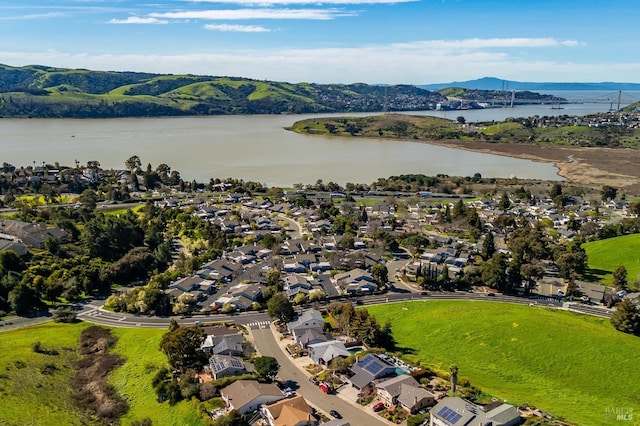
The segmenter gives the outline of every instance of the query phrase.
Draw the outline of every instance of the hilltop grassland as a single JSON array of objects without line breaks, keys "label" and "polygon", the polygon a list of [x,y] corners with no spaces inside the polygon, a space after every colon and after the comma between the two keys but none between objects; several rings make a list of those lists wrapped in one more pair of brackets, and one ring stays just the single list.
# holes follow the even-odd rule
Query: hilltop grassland
[{"label": "hilltop grassland", "polygon": [[628,280],[632,283],[636,281],[640,276],[640,258],[638,254],[640,251],[640,234],[633,234],[623,236],[590,242],[586,243],[582,246],[585,250],[588,257],[588,266],[592,275],[596,276],[606,284],[613,284],[613,272],[621,265],[625,267],[627,271]]},{"label": "hilltop grassland", "polygon": [[640,408],[640,399],[637,394],[637,385],[640,381],[640,373],[635,360],[640,348],[640,338],[616,331],[606,319],[586,316],[560,310],[492,302],[422,301],[380,305],[367,308],[381,323],[391,320],[393,334],[408,360],[446,372],[451,364],[459,366],[459,376],[470,379],[471,384],[496,397],[516,405],[527,403],[579,425],[599,425],[616,424],[616,417],[606,412],[609,407],[629,407],[636,413]]},{"label": "hilltop grassland", "polygon": [[388,114],[368,117],[337,117],[301,120],[290,126],[288,130],[306,134],[330,136],[374,138],[378,139],[401,140],[439,145],[459,149],[544,162],[554,163],[559,169],[559,175],[569,180],[589,185],[608,185],[623,189],[631,194],[640,194],[640,148],[640,130],[636,129],[629,134],[609,134],[606,129],[595,127],[569,126],[558,128],[530,128],[518,122],[491,123],[484,125],[469,125],[434,117]]}]

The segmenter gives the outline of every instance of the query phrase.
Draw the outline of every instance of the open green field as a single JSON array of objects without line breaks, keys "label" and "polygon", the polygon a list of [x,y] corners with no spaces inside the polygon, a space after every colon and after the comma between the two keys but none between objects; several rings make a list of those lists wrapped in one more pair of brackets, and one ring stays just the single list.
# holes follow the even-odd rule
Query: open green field
[{"label": "open green field", "polygon": [[156,401],[156,395],[151,385],[152,378],[159,368],[167,365],[166,357],[158,348],[161,337],[166,330],[160,329],[145,329],[117,328],[112,331],[119,339],[116,347],[113,352],[125,358],[126,362],[112,374],[110,382],[114,385],[119,395],[126,399],[129,404],[129,411],[121,420],[124,425],[147,418],[151,419],[154,425],[180,426],[185,425],[203,425],[190,401],[183,401],[171,407],[167,402],[161,404]]},{"label": "open green field", "polygon": [[[86,420],[72,405],[72,391],[68,383],[74,372],[72,363],[80,358],[76,351],[77,343],[80,333],[88,324],[65,325],[48,323],[19,330],[13,330],[0,333],[0,402],[0,424],[13,425],[84,425]],[[54,349],[58,351],[59,355],[48,355],[33,352],[31,346],[38,341],[48,350]]]},{"label": "open green field", "polygon": [[[23,329],[0,332],[0,425],[90,425],[94,423],[75,410],[72,401],[72,390],[68,383],[73,374],[72,364],[79,358],[76,348],[81,331],[91,324],[85,323],[70,325],[48,323]],[[113,331],[119,340],[113,352],[123,356],[127,361],[112,374],[110,380],[120,395],[126,399],[129,405],[129,411],[122,419],[122,424],[129,425],[134,421],[149,418],[156,425],[198,425],[202,424],[193,405],[185,400],[171,407],[168,403],[157,404],[155,393],[151,386],[151,380],[158,368],[166,365],[166,357],[157,349],[164,330],[118,328]],[[33,352],[30,345],[39,341],[45,349],[56,349],[60,355],[46,355]]]},{"label": "open green field", "polygon": [[612,284],[612,272],[622,264],[627,269],[628,279],[633,284],[640,274],[640,234],[629,235],[586,243],[582,246],[585,250],[588,257],[588,266],[592,275],[598,277],[606,284]]},{"label": "open green field", "polygon": [[422,301],[380,305],[366,308],[382,323],[391,319],[393,333],[400,347],[407,348],[407,359],[445,372],[452,363],[459,366],[459,376],[469,378],[471,384],[500,399],[516,405],[527,403],[580,425],[595,425],[620,424],[606,409],[615,407],[630,408],[636,413],[640,412],[640,397],[638,393],[640,371],[637,367],[637,357],[640,352],[640,338],[615,331],[607,319],[580,315],[566,311],[494,302]]}]

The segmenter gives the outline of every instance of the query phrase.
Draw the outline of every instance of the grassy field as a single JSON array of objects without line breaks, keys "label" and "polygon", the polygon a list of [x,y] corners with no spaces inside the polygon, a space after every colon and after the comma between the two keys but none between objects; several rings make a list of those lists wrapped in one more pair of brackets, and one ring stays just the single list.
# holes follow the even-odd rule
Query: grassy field
[{"label": "grassy field", "polygon": [[191,402],[183,401],[171,407],[168,403],[159,404],[156,400],[156,396],[151,384],[151,380],[159,368],[168,364],[165,355],[157,349],[162,335],[166,331],[159,329],[141,329],[119,328],[113,330],[119,340],[114,352],[125,358],[126,362],[112,374],[110,382],[114,385],[119,394],[126,399],[129,404],[129,411],[122,419],[122,424],[127,425],[135,421],[147,418],[151,419],[154,425],[198,425],[202,424]]},{"label": "grassy field", "polygon": [[612,284],[612,273],[619,265],[624,265],[627,270],[629,282],[634,282],[640,274],[640,234],[633,234],[624,236],[591,242],[583,244],[588,257],[588,266],[593,276],[600,278],[606,284]]},{"label": "grassy field", "polygon": [[476,386],[500,399],[515,404],[527,403],[581,425],[619,424],[606,410],[615,407],[632,408],[635,413],[640,412],[640,398],[637,393],[640,374],[636,361],[640,348],[640,338],[615,331],[606,319],[580,315],[568,312],[535,307],[489,302],[426,301],[379,305],[367,308],[380,322],[391,320],[393,333],[400,347],[407,348],[407,359],[445,372],[452,363],[459,366],[459,377],[466,377]]},{"label": "grassy field", "polygon": [[[72,363],[79,358],[76,348],[80,332],[91,324],[83,323],[72,325],[48,323],[42,325],[0,333],[0,412],[0,425],[91,425],[91,421],[75,410],[72,401],[72,390],[68,383],[73,374]],[[168,403],[158,404],[150,382],[157,369],[166,364],[166,357],[157,349],[164,330],[118,328],[113,331],[119,340],[113,352],[123,356],[127,361],[112,374],[110,380],[120,395],[126,399],[130,407],[128,412],[122,419],[123,426],[147,418],[151,419],[154,425],[198,425],[202,424],[193,405],[186,400],[171,407]],[[56,349],[60,355],[47,355],[33,352],[32,344],[39,341],[45,349]]]},{"label": "grassy field", "polygon": [[[0,402],[0,425],[78,425],[85,424],[82,414],[76,411],[72,403],[72,390],[69,385],[69,381],[73,374],[72,363],[80,358],[76,351],[77,342],[81,331],[88,324],[66,325],[49,323],[24,329],[0,332]],[[48,350],[55,349],[60,354],[50,355],[35,353],[31,345],[39,341]]]}]

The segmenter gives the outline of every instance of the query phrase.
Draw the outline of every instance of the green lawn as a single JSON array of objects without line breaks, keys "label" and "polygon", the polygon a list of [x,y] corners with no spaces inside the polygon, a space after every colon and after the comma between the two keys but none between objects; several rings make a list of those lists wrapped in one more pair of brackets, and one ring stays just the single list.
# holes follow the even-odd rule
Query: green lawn
[{"label": "green lawn", "polygon": [[[72,401],[72,390],[68,384],[73,374],[72,363],[79,358],[76,351],[77,343],[82,330],[91,324],[85,323],[70,325],[48,323],[28,328],[0,332],[0,425],[95,425],[75,410]],[[166,364],[166,357],[157,349],[164,330],[119,328],[112,331],[119,339],[113,352],[125,357],[125,363],[112,373],[110,380],[120,395],[126,399],[129,405],[129,411],[122,419],[122,425],[129,425],[134,421],[149,418],[156,425],[202,425],[193,403],[187,401],[171,406],[167,403],[158,403],[150,382],[157,369]],[[56,349],[60,355],[46,355],[33,352],[30,346],[39,341],[45,349]],[[44,367],[48,364],[54,365],[48,371]]]},{"label": "green lawn", "polygon": [[612,273],[618,266],[624,265],[628,273],[628,280],[633,283],[640,274],[640,234],[632,234],[619,237],[596,241],[583,244],[588,257],[588,266],[592,274],[600,278],[606,284],[612,284]]},{"label": "green lawn", "polygon": [[408,348],[406,359],[446,371],[451,364],[459,365],[459,377],[466,377],[476,386],[500,399],[515,404],[528,403],[580,425],[620,424],[607,412],[608,407],[632,408],[635,413],[640,412],[640,397],[637,392],[640,381],[640,371],[637,367],[637,357],[640,352],[640,338],[615,331],[607,319],[592,317],[551,309],[491,302],[423,301],[372,306],[367,309],[382,323],[391,319],[393,333],[400,347]]}]

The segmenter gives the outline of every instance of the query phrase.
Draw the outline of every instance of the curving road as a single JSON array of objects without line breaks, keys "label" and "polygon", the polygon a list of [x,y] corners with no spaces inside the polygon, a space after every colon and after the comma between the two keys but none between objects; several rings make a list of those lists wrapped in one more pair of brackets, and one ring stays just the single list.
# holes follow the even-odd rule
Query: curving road
[{"label": "curving road", "polygon": [[[170,320],[175,319],[178,323],[188,325],[199,321],[203,323],[230,322],[247,326],[255,323],[269,321],[270,319],[265,311],[259,312],[245,312],[233,315],[212,314],[189,317],[164,317],[142,316],[112,312],[101,309],[102,301],[93,301],[79,306],[78,318],[88,322],[114,327],[139,327],[162,328],[168,327]],[[563,308],[563,304],[556,300],[549,298],[540,299],[500,295],[489,297],[484,293],[456,292],[431,292],[427,295],[422,295],[414,290],[410,291],[404,288],[395,288],[385,294],[364,296],[355,298],[335,299],[341,301],[353,301],[360,305],[369,305],[414,300],[473,300],[493,302],[500,302],[541,306],[555,308]],[[4,326],[0,327],[0,331],[30,326],[40,322],[50,320],[52,316],[35,318],[16,318],[2,321]],[[613,310],[577,304],[570,304],[567,309],[585,314],[604,317],[610,317]],[[331,302],[324,300],[319,305],[325,305]]]},{"label": "curving road", "polygon": [[307,375],[296,366],[282,350],[278,344],[271,329],[267,327],[268,328],[252,330],[252,333],[256,347],[262,356],[272,356],[278,361],[280,368],[278,375],[282,380],[294,382],[297,387],[296,391],[306,399],[312,405],[318,408],[328,414],[330,410],[336,410],[352,425],[388,426],[390,424],[359,408],[335,395],[329,395],[325,394],[315,385],[310,382]]}]

